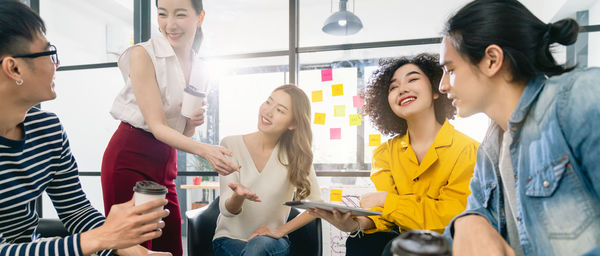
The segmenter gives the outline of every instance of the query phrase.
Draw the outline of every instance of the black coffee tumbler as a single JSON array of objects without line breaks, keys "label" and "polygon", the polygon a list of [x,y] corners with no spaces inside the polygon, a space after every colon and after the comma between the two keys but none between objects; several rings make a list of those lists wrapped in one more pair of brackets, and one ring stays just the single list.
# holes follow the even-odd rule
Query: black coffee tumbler
[{"label": "black coffee tumbler", "polygon": [[446,239],[438,233],[426,230],[411,230],[403,233],[393,240],[391,250],[394,256],[450,256],[451,254],[449,243]]}]

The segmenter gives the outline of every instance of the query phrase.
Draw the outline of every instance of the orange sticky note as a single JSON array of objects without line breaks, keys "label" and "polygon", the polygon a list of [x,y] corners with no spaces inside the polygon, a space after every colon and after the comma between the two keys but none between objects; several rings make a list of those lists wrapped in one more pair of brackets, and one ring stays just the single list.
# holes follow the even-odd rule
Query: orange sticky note
[{"label": "orange sticky note", "polygon": [[379,134],[370,134],[369,137],[369,146],[379,146],[381,143],[381,135]]},{"label": "orange sticky note", "polygon": [[335,84],[333,85],[332,86],[332,96],[343,96],[343,84]]},{"label": "orange sticky note", "polygon": [[330,192],[330,201],[342,201],[342,190],[340,189],[331,189]]},{"label": "orange sticky note", "polygon": [[322,82],[329,81],[333,80],[332,79],[332,69],[323,69],[325,70],[321,70],[321,74]]},{"label": "orange sticky note", "polygon": [[314,124],[324,125],[325,124],[325,120],[326,114],[324,113],[315,113],[314,116]]},{"label": "orange sticky note", "polygon": [[312,102],[322,102],[323,100],[323,91],[321,90],[317,90],[319,91],[312,91]]},{"label": "orange sticky note", "polygon": [[349,125],[352,126],[360,126],[362,124],[361,119],[361,114],[353,114],[349,115]]},{"label": "orange sticky note", "polygon": [[341,128],[330,128],[330,140],[340,140],[341,138]]},{"label": "orange sticky note", "polygon": [[345,105],[335,105],[334,108],[334,116],[337,117],[344,117],[345,115]]}]

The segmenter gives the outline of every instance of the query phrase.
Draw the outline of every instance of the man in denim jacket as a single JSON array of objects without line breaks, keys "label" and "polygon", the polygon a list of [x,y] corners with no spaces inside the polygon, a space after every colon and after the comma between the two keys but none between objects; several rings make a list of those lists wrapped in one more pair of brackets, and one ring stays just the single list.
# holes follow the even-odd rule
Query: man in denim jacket
[{"label": "man in denim jacket", "polygon": [[[525,254],[540,255],[578,255],[600,245],[600,202],[597,195],[600,190],[600,107],[598,100],[600,93],[600,69],[595,68],[585,71],[571,72],[561,76],[548,79],[542,76],[538,77],[526,86],[515,111],[508,122],[508,128],[514,140],[510,147],[510,153],[514,168],[518,207],[517,225],[519,241]],[[483,216],[504,238],[507,234],[505,212],[510,210],[504,204],[505,191],[499,176],[499,138],[503,132],[498,125],[492,125],[478,151],[474,175],[469,186],[472,193],[468,199],[467,210],[454,219],[473,214]],[[452,232],[453,221],[449,226]]]},{"label": "man in denim jacket", "polygon": [[449,95],[461,116],[468,116],[482,111],[493,120],[485,139],[479,148],[466,211],[455,218],[447,228],[447,234],[453,236],[453,255],[563,255],[600,254],[600,104],[600,69],[594,68],[572,71],[556,64],[549,50],[550,43],[572,44],[577,38],[578,25],[571,18],[545,25],[517,1],[497,0],[477,0],[467,5],[448,21],[440,58],[445,71],[439,90]]}]

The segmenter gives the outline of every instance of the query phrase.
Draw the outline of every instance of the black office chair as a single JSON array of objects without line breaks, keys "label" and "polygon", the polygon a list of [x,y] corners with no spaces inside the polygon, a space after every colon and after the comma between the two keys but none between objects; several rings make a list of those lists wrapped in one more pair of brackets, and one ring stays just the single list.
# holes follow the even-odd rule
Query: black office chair
[{"label": "black office chair", "polygon": [[[220,213],[219,206],[219,196],[213,202],[206,206],[198,209],[187,211],[186,215],[188,222],[188,234],[187,239],[188,255],[193,256],[214,256],[212,245],[212,241],[215,231],[217,218]],[[293,232],[288,235],[291,242],[290,255],[295,256],[322,256],[322,240],[321,225],[320,218],[316,220]],[[300,213],[296,208],[291,208],[288,221],[295,217]]]},{"label": "black office chair", "polygon": [[36,230],[36,234],[37,234],[41,237],[65,237],[70,235],[70,234],[66,229],[63,224],[59,219],[48,219],[40,218],[39,221],[38,226]]}]

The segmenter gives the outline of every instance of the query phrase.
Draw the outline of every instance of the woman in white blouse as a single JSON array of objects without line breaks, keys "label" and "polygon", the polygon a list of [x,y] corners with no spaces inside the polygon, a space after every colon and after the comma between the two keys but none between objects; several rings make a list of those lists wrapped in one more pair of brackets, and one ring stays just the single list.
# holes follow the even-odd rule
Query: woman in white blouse
[{"label": "woman in white blouse", "polygon": [[127,49],[120,57],[118,63],[126,84],[115,100],[110,114],[116,119],[122,121],[107,147],[103,158],[101,176],[105,209],[108,215],[111,206],[130,200],[133,193],[132,189],[137,181],[151,180],[167,187],[168,191],[166,198],[170,203],[165,207],[172,212],[164,220],[166,224],[161,237],[143,245],[153,250],[168,251],[175,255],[182,255],[181,228],[181,218],[174,180],[177,175],[177,149],[205,158],[217,172],[225,175],[240,169],[224,156],[232,154],[229,150],[218,146],[200,143],[189,138],[195,133],[195,128],[204,122],[204,110],[198,108],[190,119],[181,115],[181,106],[184,90],[189,83],[190,77],[206,77],[202,61],[194,54],[200,44],[202,37],[201,27],[205,14],[201,0],[157,0],[158,24],[162,35]]},{"label": "woman in white blouse", "polygon": [[285,201],[305,199],[320,201],[320,191],[312,164],[313,156],[311,147],[312,141],[310,102],[305,93],[295,85],[284,85],[275,89],[264,103],[260,106],[258,120],[258,131],[249,134],[225,137],[220,144],[232,151],[234,161],[241,165],[241,170],[228,176],[220,176],[220,213],[213,242],[213,248],[217,256],[228,255],[288,255],[290,244],[287,234],[314,220],[312,216],[305,212],[286,223],[290,211],[289,207],[283,205]]}]

